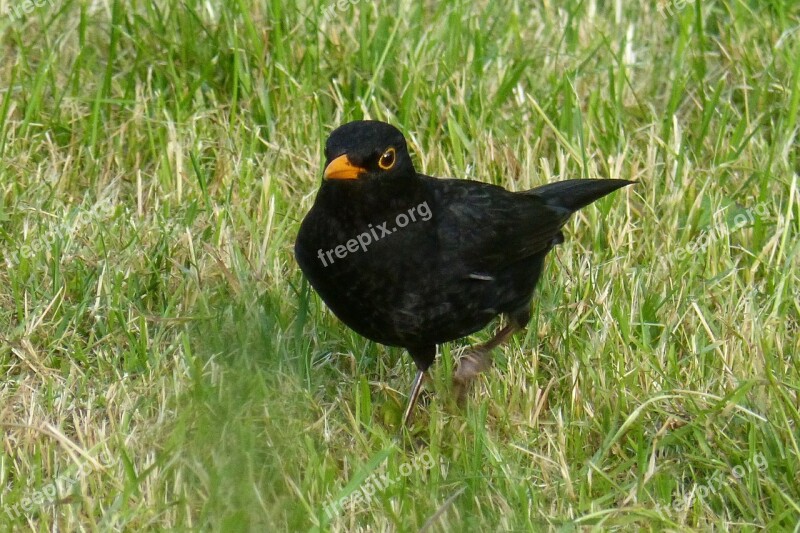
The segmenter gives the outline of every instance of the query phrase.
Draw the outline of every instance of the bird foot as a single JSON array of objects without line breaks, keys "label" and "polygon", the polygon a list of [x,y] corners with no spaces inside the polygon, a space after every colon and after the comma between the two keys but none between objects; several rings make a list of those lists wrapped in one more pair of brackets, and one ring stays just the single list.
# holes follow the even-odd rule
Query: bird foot
[{"label": "bird foot", "polygon": [[453,382],[455,394],[458,402],[462,402],[472,383],[479,374],[489,369],[492,363],[488,348],[476,347],[468,351],[459,359],[458,364],[453,376]]}]

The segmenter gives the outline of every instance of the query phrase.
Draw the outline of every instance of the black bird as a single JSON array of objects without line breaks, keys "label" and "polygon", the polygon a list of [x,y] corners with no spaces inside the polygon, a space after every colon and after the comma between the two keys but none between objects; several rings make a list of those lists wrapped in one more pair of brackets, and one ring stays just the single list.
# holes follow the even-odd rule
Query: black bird
[{"label": "black bird", "polygon": [[313,206],[300,226],[295,246],[296,259],[305,276],[334,314],[357,333],[379,343],[407,348],[418,369],[403,420],[407,424],[419,394],[424,374],[435,359],[436,345],[461,338],[485,327],[496,315],[504,314],[508,323],[488,342],[473,348],[459,363],[453,380],[461,391],[478,373],[490,366],[489,351],[506,340],[515,331],[524,328],[531,318],[530,303],[547,253],[564,239],[561,229],[572,213],[632,181],[591,179],[559,181],[522,192],[511,192],[495,185],[469,180],[435,178],[416,173],[403,134],[390,124],[377,121],[354,121],[333,130],[325,147],[326,164],[322,182]]}]

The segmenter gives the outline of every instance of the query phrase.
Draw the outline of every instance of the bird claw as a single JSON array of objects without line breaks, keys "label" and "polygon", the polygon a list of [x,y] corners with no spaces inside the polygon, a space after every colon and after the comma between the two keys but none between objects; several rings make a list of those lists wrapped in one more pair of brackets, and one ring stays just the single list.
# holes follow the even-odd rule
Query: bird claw
[{"label": "bird claw", "polygon": [[492,364],[488,349],[476,348],[467,352],[459,359],[457,368],[454,373],[453,377],[453,381],[456,397],[459,403],[461,403],[475,378],[481,373],[489,369]]}]

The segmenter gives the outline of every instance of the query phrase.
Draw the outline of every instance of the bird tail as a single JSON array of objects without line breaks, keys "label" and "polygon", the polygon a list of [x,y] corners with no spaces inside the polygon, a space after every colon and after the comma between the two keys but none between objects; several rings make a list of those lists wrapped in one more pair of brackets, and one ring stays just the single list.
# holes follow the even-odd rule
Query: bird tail
[{"label": "bird tail", "polygon": [[524,192],[542,198],[547,204],[567,209],[573,212],[578,210],[612,192],[622,187],[635,183],[634,181],[619,179],[571,179],[544,185]]}]

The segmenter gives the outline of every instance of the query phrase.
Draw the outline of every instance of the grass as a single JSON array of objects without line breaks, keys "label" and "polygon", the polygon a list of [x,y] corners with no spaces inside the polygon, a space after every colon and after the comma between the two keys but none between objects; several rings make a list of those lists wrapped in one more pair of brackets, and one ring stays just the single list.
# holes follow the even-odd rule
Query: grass
[{"label": "grass", "polygon": [[[0,366],[0,526],[4,530],[442,530],[796,530],[800,521],[800,333],[800,229],[798,115],[800,104],[800,7],[788,0],[635,3],[578,2],[353,2],[341,9],[317,2],[81,2],[63,0],[0,19]],[[323,142],[333,126],[364,116],[393,122],[407,134],[418,169],[434,175],[468,177],[519,190],[566,177],[631,178],[640,183],[584,210],[567,226],[567,242],[550,255],[528,330],[495,354],[495,368],[484,377],[462,410],[449,399],[453,360],[467,344],[488,338],[491,329],[442,348],[426,401],[410,432],[397,429],[414,366],[404,352],[369,342],[340,325],[303,280],[291,253],[294,236],[320,181]],[[366,501],[378,478],[391,481]]]}]

